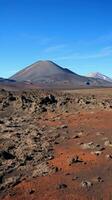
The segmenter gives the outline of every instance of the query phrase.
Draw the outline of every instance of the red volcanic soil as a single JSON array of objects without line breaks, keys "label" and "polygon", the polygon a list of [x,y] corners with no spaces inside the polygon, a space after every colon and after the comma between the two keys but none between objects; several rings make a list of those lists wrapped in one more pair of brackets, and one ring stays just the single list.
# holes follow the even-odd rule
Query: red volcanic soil
[{"label": "red volcanic soil", "polygon": [[69,110],[69,108],[67,112],[63,111],[59,112],[59,110],[53,112],[50,110],[42,114],[40,118],[36,119],[35,117],[35,123],[38,127],[49,128],[53,130],[57,130],[61,136],[56,138],[53,144],[53,158],[47,161],[48,167],[55,167],[55,172],[45,176],[41,176],[24,180],[8,190],[6,193],[1,195],[1,199],[6,200],[111,200],[112,198],[112,135],[112,110],[99,108],[99,109],[93,108],[95,109],[80,109],[79,111],[75,111],[75,109]]}]

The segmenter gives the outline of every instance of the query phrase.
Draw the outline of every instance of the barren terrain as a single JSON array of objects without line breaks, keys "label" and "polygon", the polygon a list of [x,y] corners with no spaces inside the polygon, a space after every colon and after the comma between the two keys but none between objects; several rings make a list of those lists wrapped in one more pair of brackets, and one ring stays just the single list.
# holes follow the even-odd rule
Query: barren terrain
[{"label": "barren terrain", "polygon": [[10,92],[3,90],[0,91],[0,199],[3,200],[80,200],[112,200],[112,89],[106,89],[88,89],[65,91],[50,91],[38,90],[15,92]]}]

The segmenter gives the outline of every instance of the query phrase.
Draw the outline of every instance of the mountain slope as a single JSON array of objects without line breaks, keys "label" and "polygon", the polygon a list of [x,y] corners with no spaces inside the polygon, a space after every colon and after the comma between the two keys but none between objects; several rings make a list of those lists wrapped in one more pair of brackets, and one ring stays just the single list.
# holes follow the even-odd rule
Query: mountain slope
[{"label": "mountain slope", "polygon": [[109,77],[98,72],[93,72],[95,73],[91,73],[86,76],[90,77],[97,78],[107,81],[112,82],[112,78]]},{"label": "mountain slope", "polygon": [[87,77],[81,76],[73,72],[68,69],[65,69],[63,68],[51,61],[39,61],[25,68],[17,73],[10,78],[17,81],[27,81],[29,82],[43,85],[43,87],[49,87],[53,88],[54,87],[58,88],[69,87],[71,88],[76,87],[86,87],[91,85],[92,86],[108,86],[112,85],[108,82],[100,79],[96,79]]}]

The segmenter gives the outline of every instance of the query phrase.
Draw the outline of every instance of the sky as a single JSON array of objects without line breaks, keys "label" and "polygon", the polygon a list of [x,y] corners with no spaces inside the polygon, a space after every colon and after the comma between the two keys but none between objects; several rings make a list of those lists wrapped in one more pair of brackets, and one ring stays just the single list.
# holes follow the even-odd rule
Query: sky
[{"label": "sky", "polygon": [[0,77],[5,77],[7,78],[23,68],[39,60],[51,60],[63,67],[66,67],[72,70],[76,73],[84,75],[88,74],[90,72],[100,72],[111,77],[112,77],[112,0],[43,0],[0,0]]}]

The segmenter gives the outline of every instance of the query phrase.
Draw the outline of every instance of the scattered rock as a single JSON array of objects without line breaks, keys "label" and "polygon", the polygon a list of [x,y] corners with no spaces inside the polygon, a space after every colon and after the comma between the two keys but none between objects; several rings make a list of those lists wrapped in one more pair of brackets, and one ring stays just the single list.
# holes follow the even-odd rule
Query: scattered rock
[{"label": "scattered rock", "polygon": [[80,178],[77,176],[75,176],[71,179],[74,181]]},{"label": "scattered rock", "polygon": [[83,132],[79,132],[77,135],[80,137],[81,136],[83,136]]},{"label": "scattered rock", "polygon": [[99,183],[104,182],[102,178],[99,176],[97,178],[96,176],[93,180],[94,182],[98,182]]},{"label": "scattered rock", "polygon": [[34,189],[30,189],[29,193],[30,195],[36,192],[35,191]]},{"label": "scattered rock", "polygon": [[0,124],[4,124],[4,121],[2,120],[0,120]]},{"label": "scattered rock", "polygon": [[53,160],[54,158],[54,156],[53,155],[49,155],[48,158],[48,160]]},{"label": "scattered rock", "polygon": [[102,151],[92,151],[91,154],[93,154],[97,156],[101,155],[102,153]]},{"label": "scattered rock", "polygon": [[107,147],[112,147],[112,142],[108,140],[104,142],[104,145]]},{"label": "scattered rock", "polygon": [[72,175],[70,173],[66,173],[65,176],[67,176]]},{"label": "scattered rock", "polygon": [[91,180],[95,183],[101,183],[105,181],[99,176],[97,177],[95,177]]},{"label": "scattered rock", "polygon": [[79,163],[84,162],[79,158],[80,157],[76,155],[76,156],[73,157],[68,160],[69,166],[70,166],[75,163]]},{"label": "scattered rock", "polygon": [[55,173],[61,170],[56,166],[53,166],[52,168],[52,172]]},{"label": "scattered rock", "polygon": [[69,127],[66,125],[62,125],[61,124],[60,128],[64,129]]},{"label": "scattered rock", "polygon": [[93,149],[97,146],[92,142],[88,142],[90,143],[85,143],[81,145],[82,149]]},{"label": "scattered rock", "polygon": [[82,187],[85,188],[89,188],[93,186],[93,183],[89,181],[82,181],[81,184]]},{"label": "scattered rock", "polygon": [[58,184],[56,188],[59,189],[66,189],[67,187],[67,185],[63,183],[59,184]]},{"label": "scattered rock", "polygon": [[78,135],[76,135],[71,138],[73,139],[77,139],[81,137]]},{"label": "scattered rock", "polygon": [[106,156],[107,159],[112,159],[112,155],[108,154]]}]

